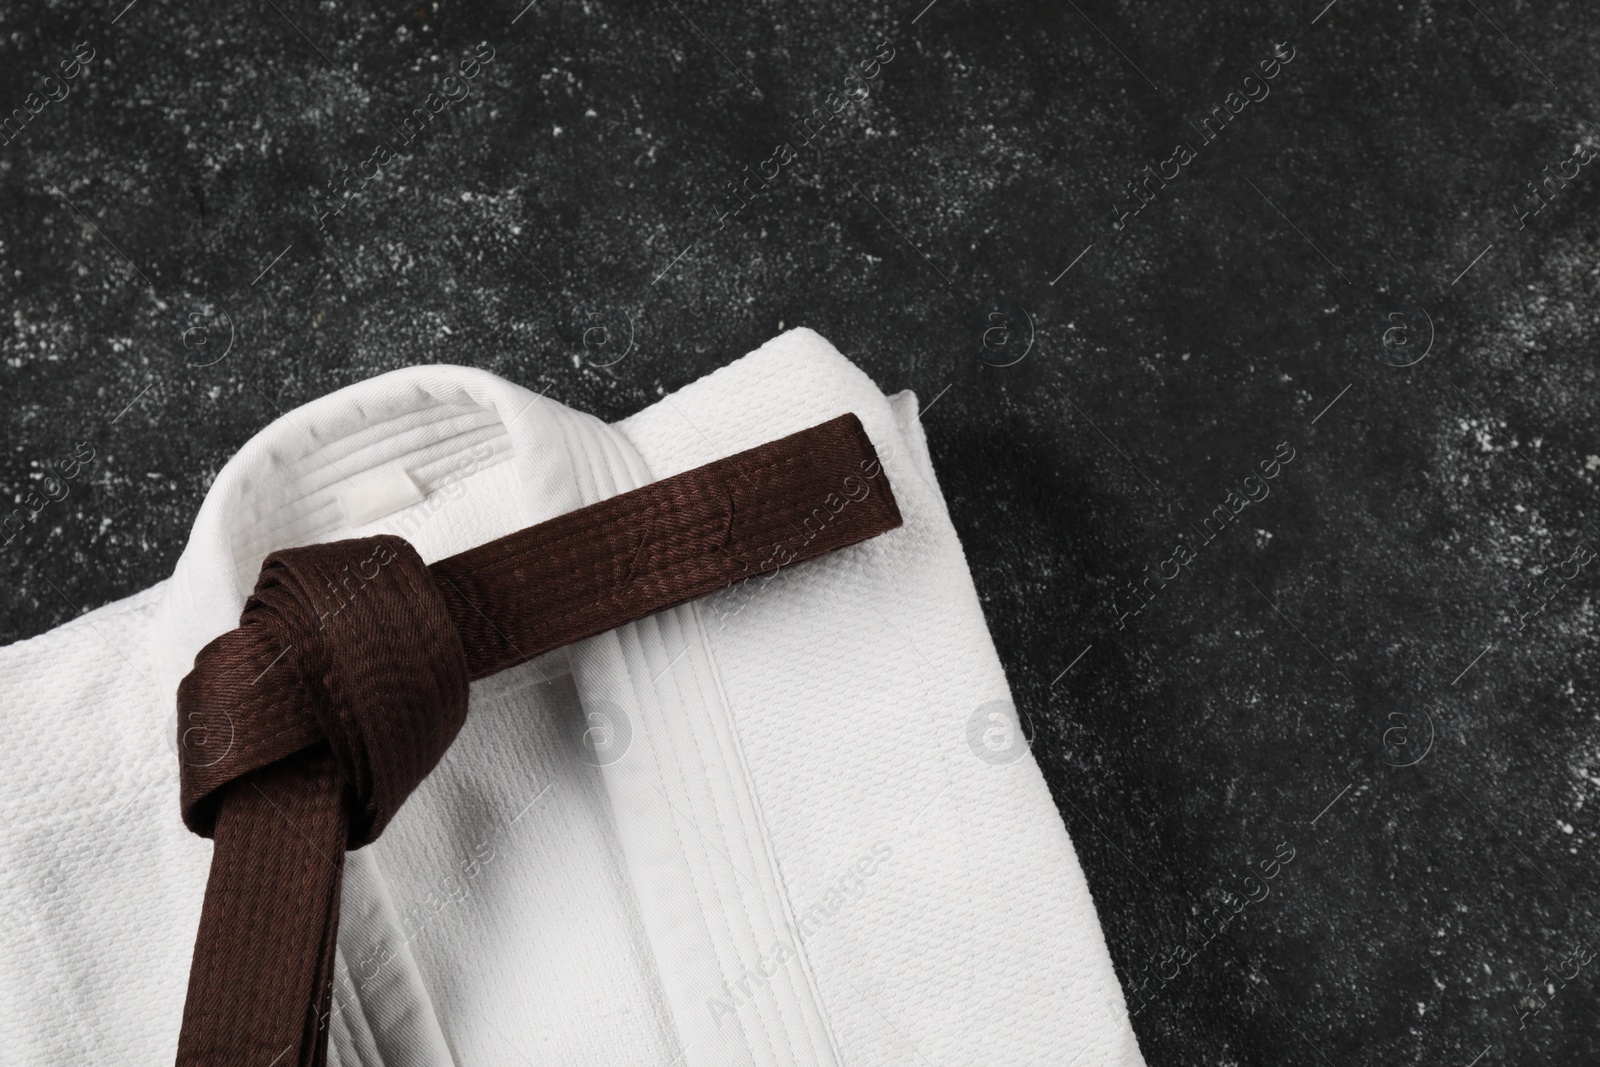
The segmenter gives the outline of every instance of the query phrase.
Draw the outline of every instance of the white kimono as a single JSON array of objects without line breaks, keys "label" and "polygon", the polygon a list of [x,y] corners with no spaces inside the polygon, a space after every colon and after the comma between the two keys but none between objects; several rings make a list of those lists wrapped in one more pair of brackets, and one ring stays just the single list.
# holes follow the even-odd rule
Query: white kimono
[{"label": "white kimono", "polygon": [[264,555],[273,549],[387,531],[407,538],[429,562],[649,482],[854,411],[873,440],[904,518],[904,528],[612,631],[473,684],[468,721],[448,753],[376,843],[347,857],[329,1062],[355,1065],[838,1065],[1107,1067],[1142,1063],[1088,891],[1063,823],[1015,725],[1008,688],[929,459],[914,395],[887,396],[815,332],[797,330],[612,426],[480,370],[430,365],[388,373],[300,407],[256,434],[216,477],[171,579],[0,653],[0,1064],[164,1064],[174,1056],[211,846],[180,823],[175,689],[204,643],[235,625]]}]

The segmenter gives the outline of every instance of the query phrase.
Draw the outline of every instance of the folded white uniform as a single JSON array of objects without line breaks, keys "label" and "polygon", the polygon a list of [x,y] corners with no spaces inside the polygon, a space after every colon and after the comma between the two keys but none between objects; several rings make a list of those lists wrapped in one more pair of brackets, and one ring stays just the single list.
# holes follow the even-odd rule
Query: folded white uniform
[{"label": "folded white uniform", "polygon": [[273,549],[381,532],[403,535],[429,562],[630,489],[854,411],[876,445],[905,521],[902,529],[627,626],[474,684],[468,721],[448,753],[375,844],[347,857],[329,1061],[347,1066],[456,1065],[1138,1065],[1142,1062],[1075,852],[1034,761],[1010,734],[1007,685],[929,460],[913,394],[887,396],[816,333],[798,329],[613,426],[478,370],[433,365],[389,373],[302,406],[264,429],[218,474],[171,579],[0,653],[0,1064],[171,1063],[211,849],[179,821],[175,689],[203,644],[235,625],[264,555]]}]

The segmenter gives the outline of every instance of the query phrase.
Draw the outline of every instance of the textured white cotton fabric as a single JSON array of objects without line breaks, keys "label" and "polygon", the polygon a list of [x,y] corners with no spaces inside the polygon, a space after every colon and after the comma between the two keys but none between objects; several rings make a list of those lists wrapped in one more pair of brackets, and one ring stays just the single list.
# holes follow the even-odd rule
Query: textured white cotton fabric
[{"label": "textured white cotton fabric", "polygon": [[789,1065],[1141,1065],[1141,1059],[1074,850],[1031,755],[1005,749],[1009,691],[934,474],[912,394],[888,397],[816,333],[796,329],[613,427],[481,371],[433,365],[386,374],[298,408],[263,430],[219,473],[170,580],[0,653],[0,1043],[0,1064],[163,1063],[173,1058],[211,846],[179,821],[174,691],[202,645],[235,624],[264,554],[277,548],[385,531],[402,535],[431,561],[567,511],[853,411],[867,427],[905,520],[903,529],[614,631],[473,685],[468,720],[454,746],[375,844],[347,857],[329,1058],[345,1067],[530,1064]]}]

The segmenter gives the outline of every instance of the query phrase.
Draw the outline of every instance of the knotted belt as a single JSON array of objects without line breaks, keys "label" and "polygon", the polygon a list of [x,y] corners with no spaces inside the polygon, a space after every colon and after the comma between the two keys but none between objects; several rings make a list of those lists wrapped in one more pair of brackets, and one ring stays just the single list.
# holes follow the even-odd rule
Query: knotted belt
[{"label": "knotted belt", "polygon": [[536,525],[428,566],[402,538],[385,535],[278,551],[266,559],[239,626],[204,647],[178,692],[182,816],[190,829],[215,843],[195,948],[177,1060],[180,1065],[246,1064],[301,1067],[325,1063],[344,852],[371,843],[448,748],[466,717],[469,682],[751,577],[859,542],[899,526],[902,520],[870,441],[855,415],[846,416]]}]

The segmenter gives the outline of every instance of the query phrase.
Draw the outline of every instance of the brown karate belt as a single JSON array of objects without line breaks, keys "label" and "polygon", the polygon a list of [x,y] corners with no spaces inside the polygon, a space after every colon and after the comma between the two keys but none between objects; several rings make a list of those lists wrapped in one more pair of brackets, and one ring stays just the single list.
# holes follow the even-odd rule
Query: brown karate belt
[{"label": "brown karate belt", "polygon": [[268,555],[238,627],[207,644],[178,690],[182,814],[188,828],[215,843],[193,959],[177,1059],[179,1065],[250,1064],[303,1067],[325,1063],[344,852],[371,843],[448,748],[465,719],[469,682],[765,572],[852,545],[902,525],[888,481],[857,416],[848,415],[550,520],[427,566],[404,539],[386,535],[290,549]]}]

